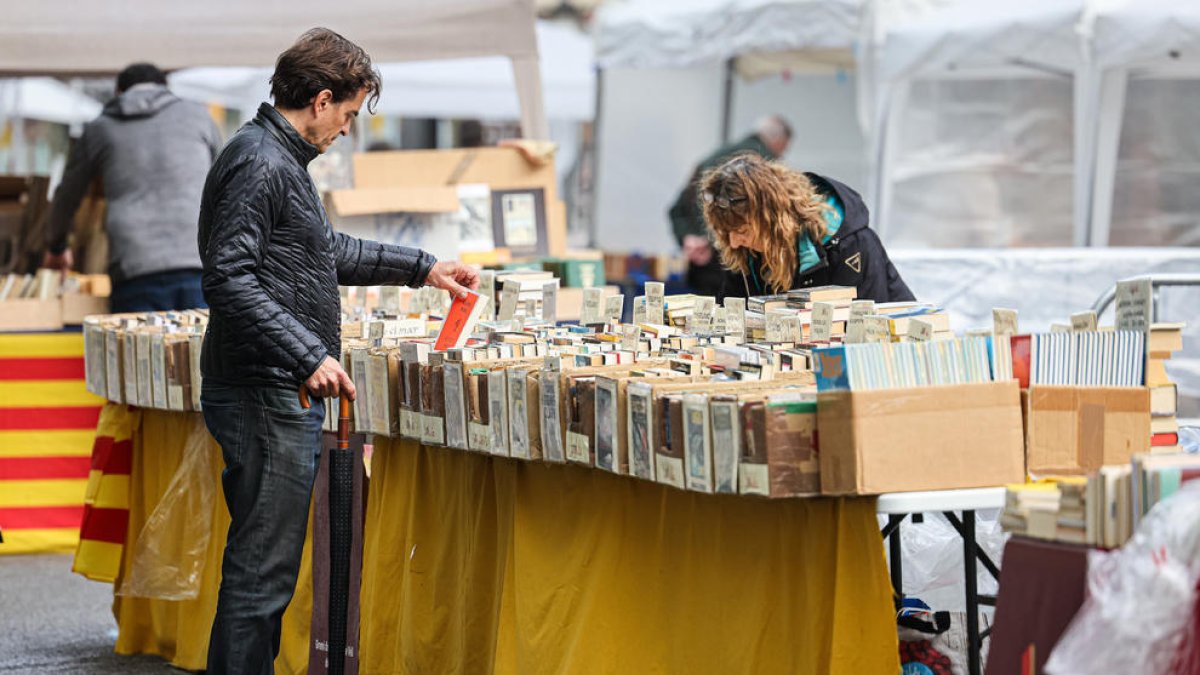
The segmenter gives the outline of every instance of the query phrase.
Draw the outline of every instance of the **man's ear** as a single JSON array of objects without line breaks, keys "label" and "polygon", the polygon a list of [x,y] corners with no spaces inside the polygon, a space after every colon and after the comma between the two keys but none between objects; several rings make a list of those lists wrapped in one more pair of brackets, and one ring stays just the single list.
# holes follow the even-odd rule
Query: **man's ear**
[{"label": "man's ear", "polygon": [[327,89],[322,89],[314,98],[312,103],[313,111],[316,115],[320,113],[333,103],[333,95],[331,90]]}]

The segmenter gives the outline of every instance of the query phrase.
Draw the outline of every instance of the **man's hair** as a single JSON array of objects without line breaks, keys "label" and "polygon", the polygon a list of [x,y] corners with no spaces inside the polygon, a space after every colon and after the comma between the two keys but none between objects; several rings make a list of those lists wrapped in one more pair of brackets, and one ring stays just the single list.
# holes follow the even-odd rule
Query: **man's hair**
[{"label": "man's hair", "polygon": [[313,28],[306,32],[288,49],[279,56],[274,72],[270,80],[272,96],[279,107],[292,110],[304,108],[324,89],[331,90],[333,102],[341,102],[356,96],[359,90],[366,89],[370,97],[367,103],[368,111],[373,112],[381,92],[381,76],[373,66],[370,57],[362,48],[335,32],[325,28]]},{"label": "man's hair", "polygon": [[153,64],[149,63],[135,63],[128,66],[117,75],[116,88],[118,94],[127,91],[135,85],[147,83],[166,84],[167,80],[165,73]]},{"label": "man's hair", "polygon": [[792,127],[784,118],[778,115],[770,115],[759,120],[756,125],[756,130],[758,134],[764,141],[781,140],[788,143],[792,137]]}]

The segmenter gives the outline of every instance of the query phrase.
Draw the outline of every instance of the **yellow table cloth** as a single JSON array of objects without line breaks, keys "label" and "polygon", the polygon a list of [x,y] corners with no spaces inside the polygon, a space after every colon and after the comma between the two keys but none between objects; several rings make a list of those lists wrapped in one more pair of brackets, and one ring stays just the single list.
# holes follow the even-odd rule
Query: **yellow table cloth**
[{"label": "yellow table cloth", "polygon": [[[209,478],[215,486],[210,533],[199,580],[199,590],[195,599],[174,601],[115,596],[113,607],[119,630],[115,651],[121,654],[158,654],[177,667],[192,670],[205,669],[211,623],[215,613],[222,557],[229,520],[220,483],[220,472],[224,467],[219,446],[209,436],[207,443],[211,457]],[[118,590],[131,569],[131,554],[148,519],[163,496],[184,459],[184,450],[194,424],[204,424],[198,413],[190,413],[144,410],[132,435],[134,440],[129,507],[129,525],[120,574],[113,587]],[[308,666],[308,643],[312,604],[310,543],[306,542],[295,595],[283,618],[281,652],[275,663],[276,673],[306,673]],[[185,523],[179,522],[179,527],[167,529],[177,533],[186,530]],[[191,514],[175,513],[180,521]]]},{"label": "yellow table cloth", "polygon": [[531,463],[421,445],[411,441],[376,439],[364,537],[361,645],[363,673],[698,673],[883,674],[900,672],[891,592],[872,498],[773,500],[697,494],[579,467]]}]

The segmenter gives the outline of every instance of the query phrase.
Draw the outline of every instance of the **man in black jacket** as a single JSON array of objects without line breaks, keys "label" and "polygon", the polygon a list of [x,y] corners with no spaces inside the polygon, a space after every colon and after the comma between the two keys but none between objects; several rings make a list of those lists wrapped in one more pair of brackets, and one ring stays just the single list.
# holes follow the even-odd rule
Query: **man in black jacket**
[{"label": "man in black jacket", "polygon": [[[257,116],[234,135],[209,172],[201,204],[199,237],[203,292],[212,312],[202,355],[202,404],[206,425],[222,447],[226,467],[221,478],[231,518],[208,657],[208,673],[270,673],[280,642],[281,619],[293,593],[306,531],[324,413],[319,397],[355,396],[354,386],[339,364],[340,324],[338,285],[433,285],[459,295],[478,285],[478,273],[456,262],[438,262],[424,251],[357,239],[332,231],[306,165],[348,130],[366,98],[378,100],[380,79],[365,51],[332,31],[313,28],[279,57],[271,83],[275,105],[261,104]],[[297,395],[302,386],[315,397],[310,408],[302,408]]]}]

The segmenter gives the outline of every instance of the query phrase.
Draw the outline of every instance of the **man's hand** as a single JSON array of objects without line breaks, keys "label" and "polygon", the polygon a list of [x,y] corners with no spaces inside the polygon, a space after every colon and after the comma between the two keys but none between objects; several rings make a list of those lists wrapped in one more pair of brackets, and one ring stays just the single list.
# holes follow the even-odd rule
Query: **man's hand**
[{"label": "man's hand", "polygon": [[304,383],[305,388],[312,394],[327,398],[345,395],[351,400],[356,399],[356,391],[353,383],[338,361],[328,355],[316,370]]},{"label": "man's hand", "polygon": [[689,234],[684,236],[683,243],[683,252],[685,256],[693,265],[700,266],[704,266],[709,264],[713,258],[714,251],[709,240],[705,237],[700,235]]},{"label": "man's hand", "polygon": [[479,273],[474,268],[457,261],[440,261],[434,264],[427,277],[426,284],[449,291],[453,297],[461,298],[466,296],[468,289],[473,290],[479,287]]},{"label": "man's hand", "polygon": [[73,255],[70,248],[65,248],[62,253],[56,255],[47,251],[44,255],[41,267],[57,270],[61,271],[65,276],[73,267]]}]

